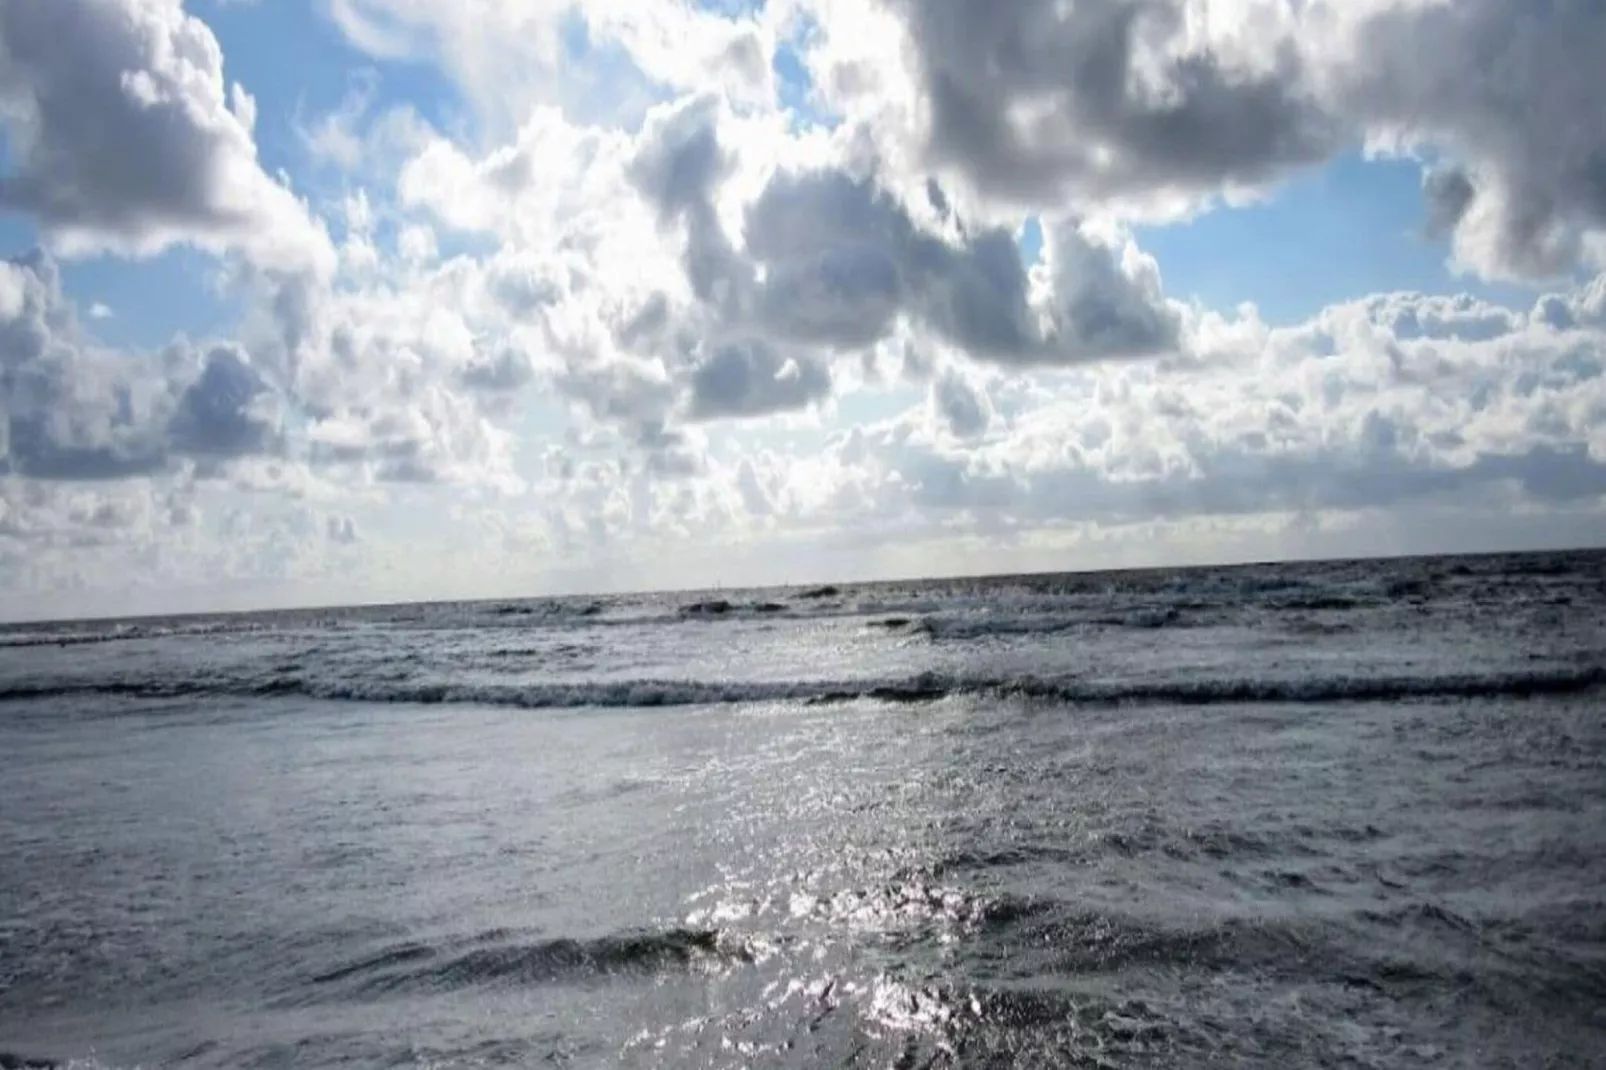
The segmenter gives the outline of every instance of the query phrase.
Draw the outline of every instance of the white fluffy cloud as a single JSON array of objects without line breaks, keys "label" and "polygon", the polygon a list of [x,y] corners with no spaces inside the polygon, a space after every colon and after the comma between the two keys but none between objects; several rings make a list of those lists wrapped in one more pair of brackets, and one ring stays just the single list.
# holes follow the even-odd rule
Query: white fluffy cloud
[{"label": "white fluffy cloud", "polygon": [[1269,328],[1254,319],[1207,319],[1192,325],[1192,355],[1185,360],[1068,370],[1026,394],[999,378],[980,389],[951,370],[934,381],[929,402],[892,419],[838,433],[826,454],[806,461],[763,449],[720,472],[750,520],[824,532],[864,528],[916,540],[940,525],[993,538],[1036,529],[1093,528],[1212,517],[1301,516],[1387,511],[1434,504],[1492,516],[1527,509],[1598,511],[1606,486],[1606,339],[1598,327],[1557,329],[1541,318],[1462,300],[1398,294],[1335,306],[1296,328]]},{"label": "white fluffy cloud", "polygon": [[[725,559],[802,539],[916,546],[963,539],[1002,551],[1069,532],[1382,514],[1429,506],[1539,517],[1597,513],[1606,497],[1606,278],[1553,283],[1526,308],[1421,293],[1360,296],[1291,327],[1177,302],[1127,226],[1231,202],[1350,149],[1416,155],[1425,168],[1422,217],[1460,267],[1494,279],[1573,275],[1606,248],[1606,115],[1592,78],[1606,15],[1582,1],[1021,0],[772,0],[755,12],[606,0],[333,0],[328,23],[382,66],[399,57],[436,62],[462,86],[478,120],[471,132],[436,130],[365,74],[334,115],[291,119],[317,168],[339,172],[339,197],[315,210],[258,164],[253,98],[226,80],[219,42],[178,0],[61,0],[0,6],[0,114],[11,149],[0,205],[34,220],[49,249],[0,262],[0,574],[35,587],[110,582],[73,548],[119,546],[118,569],[193,581],[361,574],[396,594],[450,592],[419,570],[422,545],[477,563],[488,583],[539,560],[541,576],[662,582],[644,571],[671,545]],[[151,253],[181,242],[220,254],[247,298],[243,320],[219,337],[127,352],[99,345],[62,289],[54,258]],[[807,88],[778,80],[778,47],[813,76]],[[1026,219],[1042,233],[1041,251],[1022,256]],[[595,62],[573,61],[577,34]]]}]

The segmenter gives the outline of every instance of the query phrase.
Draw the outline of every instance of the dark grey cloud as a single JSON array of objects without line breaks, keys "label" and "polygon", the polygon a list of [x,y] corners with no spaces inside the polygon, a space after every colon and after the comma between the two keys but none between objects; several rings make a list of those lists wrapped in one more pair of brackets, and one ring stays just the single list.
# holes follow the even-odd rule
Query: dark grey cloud
[{"label": "dark grey cloud", "polygon": [[882,250],[867,242],[852,243],[814,250],[771,263],[759,295],[757,318],[783,336],[800,342],[840,349],[855,349],[873,345],[889,331],[904,299],[904,283],[898,264]]},{"label": "dark grey cloud", "polygon": [[242,350],[235,346],[219,345],[209,352],[200,376],[183,389],[168,425],[168,441],[174,451],[190,456],[216,460],[279,452],[283,445],[278,417],[271,403],[270,390]]},{"label": "dark grey cloud", "polygon": [[1014,235],[1000,228],[977,228],[961,241],[952,242],[922,230],[894,197],[869,180],[833,170],[778,174],[748,210],[745,229],[746,251],[766,272],[759,307],[766,327],[783,337],[848,347],[880,340],[899,313],[909,315],[973,357],[1009,364],[1050,364],[1161,352],[1176,345],[1180,324],[1155,285],[1147,288],[1122,273],[1115,251],[1090,240],[1071,224],[1056,228],[1050,242],[1054,289],[1050,331],[1040,331],[1030,299],[1030,284]]},{"label": "dark grey cloud", "polygon": [[48,3],[7,3],[0,11],[0,95],[26,116],[18,169],[0,182],[0,200],[37,215],[46,224],[87,225],[132,238],[152,223],[227,227],[242,222],[221,208],[218,186],[226,179],[217,166],[230,152],[225,131],[206,132],[187,114],[185,98],[151,99],[163,88],[135,78],[152,67],[162,22],[161,15],[142,15],[122,4],[58,0]]},{"label": "dark grey cloud", "polygon": [[719,98],[710,95],[690,98],[669,109],[654,114],[643,131],[628,174],[642,194],[658,210],[660,221],[665,224],[708,205],[717,186],[732,171],[733,156],[721,145],[718,134]]},{"label": "dark grey cloud", "polygon": [[[908,25],[930,113],[928,149],[933,163],[959,168],[984,193],[1036,203],[1061,203],[1066,196],[1100,197],[1175,191],[1212,192],[1226,183],[1256,184],[1291,166],[1323,160],[1340,141],[1337,126],[1302,86],[1302,62],[1291,48],[1268,71],[1248,72],[1210,53],[1167,55],[1157,46],[1181,35],[1183,15],[1174,0],[1014,0],[886,0]],[[1018,119],[1022,104],[1032,104],[1030,121]]]},{"label": "dark grey cloud", "polygon": [[974,234],[958,249],[936,239],[924,238],[915,247],[912,267],[918,287],[914,304],[917,313],[936,331],[973,357],[1011,363],[1072,361],[1093,354],[1053,351],[1042,345],[1032,325],[1028,303],[1028,282],[1013,235],[996,227]]},{"label": "dark grey cloud", "polygon": [[[863,481],[883,488],[872,507],[882,516],[916,515],[925,524],[952,517],[991,531],[997,524],[1140,523],[1198,517],[1436,508],[1527,509],[1534,515],[1597,508],[1606,495],[1606,462],[1593,440],[1606,414],[1606,347],[1595,324],[1606,324],[1606,279],[1572,294],[1547,298],[1529,318],[1470,299],[1401,294],[1336,306],[1309,324],[1244,341],[1242,372],[1167,372],[1154,365],[1133,365],[1080,379],[1087,400],[1021,413],[1002,401],[985,440],[957,444],[917,413],[843,441],[841,463],[869,469]],[[977,421],[976,396],[948,369],[930,384],[930,417],[960,439]],[[1538,312],[1568,320],[1560,329]],[[896,471],[897,482],[876,478]]]},{"label": "dark grey cloud", "polygon": [[39,480],[116,480],[166,472],[186,460],[209,466],[246,456],[278,454],[283,448],[275,397],[241,348],[221,345],[202,355],[182,341],[157,354],[110,353],[96,348],[81,334],[71,308],[61,295],[59,274],[49,256],[36,252],[0,263],[0,418],[5,424],[0,469]]},{"label": "dark grey cloud", "polygon": [[1426,170],[1423,175],[1423,190],[1428,216],[1426,230],[1430,237],[1441,238],[1452,235],[1465,217],[1476,195],[1476,187],[1466,171],[1459,166]]},{"label": "dark grey cloud", "polygon": [[529,318],[542,309],[556,304],[563,298],[563,290],[555,279],[537,266],[522,262],[506,263],[493,263],[487,274],[487,286],[493,297],[508,314],[518,319]]},{"label": "dark grey cloud", "polygon": [[442,473],[431,453],[429,439],[404,431],[398,432],[397,437],[386,438],[385,421],[380,420],[373,429],[378,439],[366,445],[359,455],[361,460],[372,463],[375,477],[380,482],[411,484],[432,484],[441,481]]},{"label": "dark grey cloud", "polygon": [[1602,273],[1586,286],[1570,294],[1547,294],[1540,297],[1533,312],[1534,318],[1558,330],[1567,330],[1583,327],[1606,327],[1606,273]]},{"label": "dark grey cloud", "polygon": [[1337,107],[1358,130],[1403,138],[1446,154],[1453,162],[1428,179],[1429,222],[1454,234],[1462,257],[1488,274],[1539,277],[1566,274],[1578,260],[1583,231],[1606,229],[1606,99],[1600,92],[1600,56],[1606,53],[1606,6],[1595,0],[1460,0],[1450,3],[1382,7],[1362,25],[1351,66],[1339,73]]},{"label": "dark grey cloud", "polygon": [[[621,343],[654,351],[671,366],[685,369],[685,415],[692,420],[747,418],[803,408],[830,395],[831,375],[822,357],[806,348],[752,329],[753,308],[763,301],[754,264],[734,247],[718,219],[712,199],[733,165],[731,156],[719,141],[719,102],[697,97],[650,118],[629,173],[644,197],[657,211],[661,225],[682,225],[686,238],[681,262],[698,308],[675,315],[658,294],[615,332]],[[646,420],[632,412],[638,429],[664,418],[661,409]]]},{"label": "dark grey cloud", "polygon": [[328,246],[291,195],[260,170],[251,133],[255,106],[237,88],[230,97],[223,83],[221,51],[209,29],[174,0],[28,0],[0,4],[0,118],[9,134],[10,170],[0,175],[0,207],[34,216],[46,234],[69,245],[153,250],[176,240],[241,243],[284,262],[328,255]]},{"label": "dark grey cloud", "polygon": [[652,365],[632,357],[599,359],[592,353],[568,354],[565,368],[554,378],[557,389],[600,424],[618,428],[632,445],[648,451],[679,442],[665,437],[665,426],[676,399],[677,387]]},{"label": "dark grey cloud", "polygon": [[871,345],[885,335],[911,297],[910,251],[917,239],[913,225],[897,204],[870,183],[832,170],[777,174],[745,213],[744,234],[747,255],[766,272],[762,292],[755,304],[764,328],[795,341],[845,349]]},{"label": "dark grey cloud", "polygon": [[655,207],[661,227],[683,225],[686,241],[681,262],[696,299],[726,321],[741,317],[752,288],[751,268],[732,246],[719,221],[712,198],[733,167],[733,157],[719,140],[720,105],[716,97],[702,96],[689,99],[651,116],[639,139],[637,151],[629,169],[630,177],[646,201]]},{"label": "dark grey cloud", "polygon": [[655,292],[621,324],[614,331],[614,336],[619,345],[630,349],[645,340],[661,337],[670,324],[671,310],[667,296],[660,290]]},{"label": "dark grey cloud", "polygon": [[690,414],[694,419],[747,417],[800,409],[829,395],[832,381],[829,368],[818,358],[806,353],[787,354],[762,338],[752,337],[720,343],[696,368],[692,376],[692,398]]},{"label": "dark grey cloud", "polygon": [[706,457],[691,441],[685,431],[667,427],[662,421],[650,421],[637,425],[634,444],[645,454],[647,472],[659,478],[674,479],[700,475],[707,471]]},{"label": "dark grey cloud", "polygon": [[952,433],[961,438],[973,437],[985,431],[990,421],[989,411],[983,400],[969,383],[950,371],[932,383],[932,400],[939,415]]},{"label": "dark grey cloud", "polygon": [[1595,0],[1464,0],[1341,8],[1301,4],[1259,12],[1236,40],[1202,38],[1204,22],[1185,0],[882,0],[905,24],[929,119],[924,145],[929,163],[959,173],[984,194],[1042,208],[1171,194],[1209,196],[1229,187],[1261,185],[1365,142],[1424,152],[1433,161],[1424,180],[1425,230],[1453,238],[1458,260],[1488,277],[1564,276],[1585,255],[1584,234],[1606,230],[1606,104],[1599,90],[1599,58],[1606,50],[1606,6]]},{"label": "dark grey cloud", "polygon": [[0,305],[0,416],[7,422],[5,470],[42,479],[110,480],[148,474],[166,466],[167,456],[161,431],[162,388],[145,390],[123,370],[84,351],[71,308],[61,297],[59,272],[51,258],[38,251],[0,263],[0,285],[7,293]]},{"label": "dark grey cloud", "polygon": [[1181,329],[1180,316],[1162,298],[1158,276],[1134,278],[1122,273],[1113,250],[1093,241],[1072,223],[1052,227],[1045,239],[1051,270],[1053,301],[1044,348],[1051,353],[1103,358],[1154,356],[1177,348]]}]

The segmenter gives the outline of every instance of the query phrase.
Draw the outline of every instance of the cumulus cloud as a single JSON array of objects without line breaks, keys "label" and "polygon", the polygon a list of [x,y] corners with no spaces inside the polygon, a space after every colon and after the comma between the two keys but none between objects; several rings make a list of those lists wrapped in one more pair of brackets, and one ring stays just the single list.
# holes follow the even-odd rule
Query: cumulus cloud
[{"label": "cumulus cloud", "polygon": [[[320,9],[348,41],[378,59],[428,57],[458,79],[475,111],[465,127],[433,127],[392,93],[385,71],[357,76],[334,114],[290,121],[315,164],[340,187],[325,225],[257,160],[253,98],[226,82],[218,41],[178,0],[61,0],[0,6],[0,111],[9,150],[0,206],[27,214],[55,255],[150,253],[183,242],[223,255],[246,312],[223,336],[134,353],[103,346],[134,314],[84,330],[47,254],[0,262],[0,575],[53,567],[91,581],[67,548],[155,537],[210,569],[287,577],[382,552],[388,533],[362,503],[424,509],[465,522],[513,559],[535,554],[610,570],[657,548],[862,529],[915,542],[956,533],[1002,547],[1012,533],[1089,525],[1395,509],[1432,499],[1488,509],[1588,513],[1606,493],[1606,276],[1508,307],[1466,297],[1395,293],[1356,298],[1288,328],[1173,301],[1129,226],[1265,191],[1290,173],[1354,148],[1420,158],[1423,230],[1446,242],[1458,266],[1493,279],[1567,275],[1606,248],[1602,113],[1593,70],[1606,14],[1582,0],[1523,5],[1493,0],[1019,0],[787,0],[750,8],[602,1],[464,5],[437,0],[337,0]],[[795,52],[813,84],[776,84]],[[602,67],[570,62],[579,29]],[[1025,218],[1041,227],[1040,251],[1022,255]]]},{"label": "cumulus cloud", "polygon": [[57,266],[47,254],[38,252],[0,263],[0,411],[6,432],[0,438],[0,471],[40,480],[116,480],[166,473],[183,463],[206,465],[245,456],[276,454],[282,447],[279,401],[240,347],[224,343],[203,351],[181,342],[149,357],[106,351],[89,342],[80,331],[71,305],[63,299]]},{"label": "cumulus cloud", "polygon": [[244,248],[261,263],[285,269],[330,268],[327,239],[292,193],[261,171],[253,139],[256,104],[240,85],[225,85],[222,52],[210,30],[175,0],[55,0],[49,3],[9,3],[0,8],[0,117],[9,133],[12,169],[0,177],[0,206],[33,215],[58,251],[70,255],[108,250],[150,254],[175,242],[192,241],[214,249]]},{"label": "cumulus cloud", "polygon": [[[1519,4],[1503,0],[1385,0],[1294,2],[1290,0],[1029,0],[1001,5],[983,0],[797,0],[734,16],[675,4],[551,3],[467,7],[438,0],[342,0],[331,9],[351,41],[377,56],[426,55],[443,62],[489,111],[505,98],[553,104],[576,116],[587,98],[628,93],[631,115],[674,93],[711,90],[737,107],[777,101],[769,56],[783,42],[800,50],[812,79],[811,98],[841,118],[854,152],[922,184],[932,166],[959,179],[978,199],[1052,213],[1118,211],[1164,217],[1263,188],[1292,172],[1357,148],[1421,154],[1432,177],[1425,189],[1425,223],[1450,237],[1458,264],[1488,277],[1539,277],[1567,273],[1606,228],[1598,159],[1606,144],[1606,118],[1595,90],[1595,58],[1606,44],[1606,14],[1587,0]],[[609,87],[591,84],[563,46],[564,27],[578,26],[628,59]],[[942,205],[954,200],[943,186],[932,185]]]},{"label": "cumulus cloud", "polygon": [[985,431],[991,421],[991,407],[986,395],[978,391],[965,379],[952,369],[931,383],[931,401],[938,415],[952,434],[961,438],[971,438]]},{"label": "cumulus cloud", "polygon": [[[904,478],[896,483],[870,480],[913,506],[919,516],[968,514],[985,528],[990,517],[1043,524],[1144,521],[1151,518],[1382,509],[1439,497],[1487,508],[1496,501],[1555,507],[1600,502],[1606,490],[1606,337],[1597,327],[1556,330],[1546,322],[1474,301],[1401,294],[1333,306],[1303,325],[1280,329],[1223,321],[1204,327],[1199,347],[1214,350],[1213,362],[1187,370],[1144,363],[1069,373],[1052,398],[1015,414],[1005,432],[971,448],[932,433],[920,412],[842,443],[843,457]],[[970,411],[961,394],[934,389],[934,416],[958,433]]]},{"label": "cumulus cloud", "polygon": [[691,414],[695,419],[725,416],[751,416],[800,408],[829,394],[831,382],[829,368],[811,357],[788,357],[761,339],[750,338],[742,342],[727,342],[712,349],[693,371]]},{"label": "cumulus cloud", "polygon": [[667,366],[689,366],[692,417],[752,415],[803,407],[830,392],[832,354],[872,347],[888,340],[904,321],[975,357],[1019,366],[1062,364],[1105,357],[1158,354],[1177,346],[1180,318],[1163,297],[1154,265],[1130,248],[1118,248],[1072,222],[1055,229],[1043,270],[1029,276],[1013,234],[992,226],[946,235],[929,230],[878,180],[832,167],[776,168],[742,211],[739,242],[728,230],[718,202],[735,164],[722,132],[719,101],[703,96],[654,112],[644,129],[628,172],[662,228],[682,234],[680,263],[694,306],[672,313],[663,299],[620,332],[621,339],[661,356]]},{"label": "cumulus cloud", "polygon": [[213,348],[206,356],[201,372],[179,395],[168,423],[168,438],[176,451],[199,458],[219,459],[275,453],[281,448],[281,420],[276,399],[241,349],[225,344]]},{"label": "cumulus cloud", "polygon": [[[1332,306],[1301,325],[1272,329],[1250,314],[1191,320],[1188,361],[1073,366],[1056,371],[1038,388],[999,375],[980,383],[955,364],[934,374],[925,404],[872,425],[837,431],[824,453],[803,457],[764,448],[744,449],[731,464],[715,464],[695,485],[722,488],[698,498],[707,537],[740,540],[744,531],[872,532],[896,542],[928,538],[935,529],[993,540],[1001,554],[1020,531],[1068,531],[1222,518],[1301,517],[1308,527],[1334,515],[1403,516],[1426,510],[1460,518],[1597,516],[1606,495],[1606,344],[1600,321],[1557,328],[1538,309],[1585,307],[1601,287],[1599,283],[1543,301],[1532,315],[1466,298],[1392,293]],[[1403,548],[1431,549],[1431,533],[1423,528]],[[1542,542],[1547,519],[1523,537]],[[654,487],[651,500],[666,504],[672,492]]]},{"label": "cumulus cloud", "polygon": [[1317,161],[1333,150],[1339,132],[1302,86],[1301,60],[1293,51],[1258,58],[1186,43],[1190,21],[1181,4],[1103,0],[1065,5],[1043,1],[999,5],[976,0],[896,0],[891,5],[906,25],[928,112],[927,147],[931,161],[961,169],[983,190],[1033,203],[1054,202],[1068,195],[1098,199],[1176,190],[1213,192],[1224,185],[1257,183],[1291,165]]},{"label": "cumulus cloud", "polygon": [[1423,3],[1384,5],[1355,20],[1343,63],[1327,75],[1336,108],[1378,147],[1443,153],[1453,162],[1428,183],[1433,222],[1452,233],[1454,254],[1462,266],[1489,277],[1525,278],[1567,275],[1583,254],[1585,233],[1606,230],[1606,113],[1598,89],[1598,58],[1606,45],[1606,9],[1588,0],[1547,0],[1537,3],[1511,3],[1504,0],[1460,0],[1453,4]]},{"label": "cumulus cloud", "polygon": [[747,251],[764,270],[765,281],[755,302],[769,330],[786,337],[848,348],[886,339],[899,315],[977,358],[1017,365],[1053,365],[1108,357],[1160,354],[1178,345],[1179,316],[1163,297],[1154,265],[1069,224],[1054,229],[1045,261],[1029,275],[1013,235],[1000,228],[982,228],[954,240],[925,230],[887,190],[838,170],[778,174],[751,207],[746,218]]},{"label": "cumulus cloud", "polygon": [[980,197],[1034,210],[1118,211],[1164,217],[1265,187],[1294,171],[1352,149],[1421,154],[1426,164],[1425,223],[1450,239],[1458,265],[1492,279],[1564,275],[1591,253],[1592,236],[1606,230],[1606,190],[1599,161],[1606,150],[1606,114],[1596,88],[1597,57],[1606,45],[1606,11],[1586,0],[1550,0],[1536,5],[1495,0],[1290,3],[1286,0],[1030,0],[1002,5],[978,0],[879,0],[874,16],[840,0],[809,0],[806,6],[819,25],[807,55],[817,88],[845,121],[864,124],[885,155],[908,169],[932,165],[956,176]]}]

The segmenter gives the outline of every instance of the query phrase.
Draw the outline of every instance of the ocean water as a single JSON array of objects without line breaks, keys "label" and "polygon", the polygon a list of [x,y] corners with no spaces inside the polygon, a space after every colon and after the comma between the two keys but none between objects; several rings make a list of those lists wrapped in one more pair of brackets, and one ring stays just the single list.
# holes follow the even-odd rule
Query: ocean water
[{"label": "ocean water", "polygon": [[0,1066],[28,1059],[100,1067],[746,1066],[1606,1067],[1606,554],[1575,553],[923,582],[851,587],[348,609],[5,628],[0,639]]}]

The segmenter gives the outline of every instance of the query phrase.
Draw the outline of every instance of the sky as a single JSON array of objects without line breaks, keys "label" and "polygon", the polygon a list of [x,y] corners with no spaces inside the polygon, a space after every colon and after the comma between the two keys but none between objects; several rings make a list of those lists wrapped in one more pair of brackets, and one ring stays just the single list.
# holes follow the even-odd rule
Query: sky
[{"label": "sky", "polygon": [[0,618],[26,618],[1362,555],[1561,547],[1606,542],[1606,106],[1597,71],[1606,47],[1606,5],[1584,0],[12,0],[0,5]]}]

